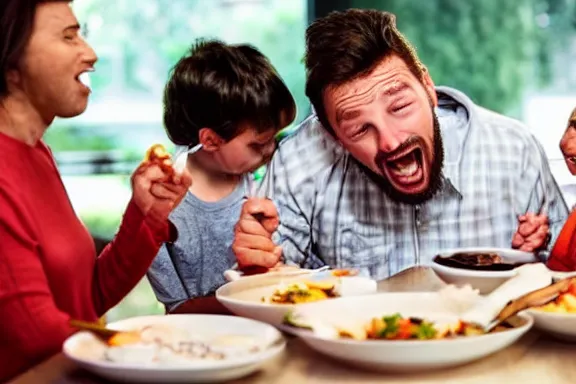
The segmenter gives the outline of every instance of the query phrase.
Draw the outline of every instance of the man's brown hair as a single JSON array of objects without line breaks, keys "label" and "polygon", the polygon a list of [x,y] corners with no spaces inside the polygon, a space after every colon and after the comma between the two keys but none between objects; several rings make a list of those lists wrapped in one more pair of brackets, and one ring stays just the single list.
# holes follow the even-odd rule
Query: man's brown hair
[{"label": "man's brown hair", "polygon": [[383,59],[394,54],[399,56],[418,79],[422,82],[425,70],[418,57],[414,48],[396,27],[396,18],[394,14],[377,10],[359,9],[352,9],[344,11],[335,11],[315,21],[306,30],[306,51],[305,62],[307,75],[306,94],[310,100],[322,125],[331,132],[334,132],[327,119],[326,112],[323,102],[323,93],[329,86],[337,86],[369,74]]}]

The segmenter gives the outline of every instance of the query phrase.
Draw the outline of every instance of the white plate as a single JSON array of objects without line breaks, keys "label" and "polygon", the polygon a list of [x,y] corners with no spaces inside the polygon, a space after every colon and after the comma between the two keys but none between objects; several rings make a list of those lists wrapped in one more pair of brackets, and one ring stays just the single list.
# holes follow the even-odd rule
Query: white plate
[{"label": "white plate", "polygon": [[[480,294],[487,294],[491,292],[515,274],[515,270],[503,271],[484,271],[455,268],[441,265],[433,261],[431,267],[438,277],[448,284],[453,284],[459,286],[469,284],[474,288],[479,290]],[[448,257],[456,253],[468,252],[472,253],[495,253],[502,257],[503,261],[509,263],[531,263],[540,261],[535,254],[512,249],[500,248],[477,248],[464,248],[444,250],[438,253],[442,257]]]},{"label": "white plate", "polygon": [[[237,315],[262,321],[275,326],[281,325],[284,317],[287,312],[296,306],[303,305],[264,303],[261,298],[267,298],[271,296],[281,283],[310,280],[312,278],[306,275],[288,276],[281,274],[268,273],[264,274],[245,277],[238,280],[230,282],[219,288],[216,292],[216,298],[221,303],[229,310]],[[331,277],[331,279],[342,281],[345,286],[345,292],[349,295],[358,295],[375,293],[377,290],[377,285],[375,281],[364,277],[353,276],[351,277]],[[328,301],[337,299],[326,299]]]},{"label": "white plate", "polygon": [[[306,344],[323,354],[362,368],[383,371],[421,371],[456,366],[477,360],[504,349],[516,341],[529,330],[533,323],[531,316],[521,315],[525,323],[518,328],[485,335],[439,340],[373,340],[359,341],[348,339],[329,339],[316,336],[310,331],[292,327],[292,332],[301,337]],[[427,318],[458,318],[454,308],[440,294],[432,292],[423,293],[384,293],[354,298],[343,298],[336,300],[305,304],[298,307],[298,313],[306,317],[325,322],[336,322],[340,324],[358,324],[368,322],[371,318],[400,313],[403,317],[411,316]]]},{"label": "white plate", "polygon": [[178,364],[173,366],[161,365],[124,364],[102,360],[101,357],[105,347],[90,332],[78,332],[67,339],[63,347],[64,354],[81,367],[107,379],[125,382],[158,383],[211,383],[228,381],[248,375],[258,370],[267,362],[284,350],[285,342],[281,334],[275,328],[260,322],[233,316],[209,315],[169,315],[167,316],[149,316],[132,318],[109,324],[109,328],[121,330],[128,330],[139,329],[145,326],[163,324],[187,330],[207,338],[229,335],[243,335],[256,338],[264,347],[261,351],[247,355],[215,361],[197,361],[187,365]]},{"label": "white plate", "polygon": [[576,342],[576,313],[559,313],[549,312],[533,309],[529,309],[524,311],[534,318],[534,327],[554,337],[563,341]]}]

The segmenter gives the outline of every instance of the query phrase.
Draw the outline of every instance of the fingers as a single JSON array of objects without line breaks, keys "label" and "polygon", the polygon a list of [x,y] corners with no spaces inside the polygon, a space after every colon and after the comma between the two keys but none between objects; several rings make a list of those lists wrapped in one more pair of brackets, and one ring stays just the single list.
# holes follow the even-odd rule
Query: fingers
[{"label": "fingers", "polygon": [[278,218],[278,213],[274,204],[270,199],[254,198],[249,198],[244,204],[242,208],[242,213],[245,214],[246,213],[254,216],[256,215],[260,215],[266,218]]},{"label": "fingers", "polygon": [[[274,267],[280,260],[282,254],[280,246],[276,246],[267,232],[263,232],[266,235],[257,235],[243,232],[240,225],[250,226],[254,226],[255,221],[251,223],[247,221],[244,224],[237,224],[235,238],[232,247],[240,267],[245,266],[260,266],[268,268]],[[256,228],[256,231],[262,233],[262,228]]]},{"label": "fingers", "polygon": [[512,242],[512,247],[516,249],[519,249],[524,243],[524,237],[522,236],[517,232],[513,235]]},{"label": "fingers", "polygon": [[271,234],[278,228],[279,222],[279,218],[278,213],[274,204],[270,199],[250,198],[243,204],[240,220],[254,220],[260,223],[260,224],[264,230]]},{"label": "fingers", "polygon": [[526,237],[536,232],[541,226],[548,225],[548,217],[545,215],[535,215],[531,213],[527,213],[529,214],[524,215],[524,220],[520,216],[518,220],[520,224],[518,230],[518,232],[521,236]]},{"label": "fingers", "polygon": [[155,197],[159,199],[169,200],[173,201],[177,201],[181,197],[182,193],[182,188],[177,188],[176,186],[166,183],[153,183],[150,189],[150,193]]},{"label": "fingers", "polygon": [[158,164],[147,162],[142,162],[139,166],[135,171],[132,176],[133,181],[138,181],[145,180],[149,182],[153,182],[168,181],[171,175],[163,170]]},{"label": "fingers", "polygon": [[273,231],[269,231],[253,216],[248,214],[244,214],[238,222],[235,228],[237,232],[241,232],[247,234],[257,235],[258,236],[270,238]]},{"label": "fingers", "polygon": [[546,244],[547,239],[548,241],[549,229],[549,225],[543,225],[534,233],[524,239],[524,243],[520,249],[523,250],[534,251],[543,248]]},{"label": "fingers", "polygon": [[271,238],[267,237],[248,234],[240,232],[236,232],[233,246],[252,249],[256,250],[260,250],[269,253],[275,253],[276,246]]},{"label": "fingers", "polygon": [[247,266],[259,266],[267,268],[271,268],[279,262],[277,255],[273,253],[260,250],[233,246],[233,249],[237,259],[238,263],[240,269]]}]

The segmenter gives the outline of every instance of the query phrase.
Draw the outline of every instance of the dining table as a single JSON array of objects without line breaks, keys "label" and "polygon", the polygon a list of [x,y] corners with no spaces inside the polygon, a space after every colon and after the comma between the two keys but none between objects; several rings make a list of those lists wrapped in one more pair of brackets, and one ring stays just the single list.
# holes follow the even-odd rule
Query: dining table
[{"label": "dining table", "polygon": [[[265,365],[257,372],[247,377],[232,381],[230,383],[279,384],[306,383],[328,384],[333,383],[371,383],[468,384],[513,383],[566,384],[576,382],[576,344],[567,343],[532,329],[518,341],[504,350],[477,361],[460,366],[431,371],[394,373],[362,370],[324,356],[314,351],[298,338],[286,334],[287,344],[286,350],[279,356]],[[10,382],[14,384],[83,384],[112,383],[77,367],[61,353],[52,357]],[[436,291],[445,285],[428,266],[419,266],[410,268],[379,282],[378,287],[379,292],[403,292]]]}]

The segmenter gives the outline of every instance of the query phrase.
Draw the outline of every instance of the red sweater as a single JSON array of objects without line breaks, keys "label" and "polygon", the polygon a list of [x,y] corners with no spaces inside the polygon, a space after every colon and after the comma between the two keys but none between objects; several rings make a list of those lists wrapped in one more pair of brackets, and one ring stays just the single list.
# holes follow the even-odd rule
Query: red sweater
[{"label": "red sweater", "polygon": [[0,382],[7,380],[60,350],[63,342],[74,330],[67,325],[70,318],[95,321],[124,297],[144,275],[163,242],[170,239],[168,221],[164,227],[153,229],[144,219],[143,214],[133,202],[129,203],[117,236],[101,255],[97,256],[92,238],[74,212],[49,149],[40,141],[34,148],[0,133]]},{"label": "red sweater", "polygon": [[564,225],[551,251],[549,259],[547,264],[550,269],[558,271],[576,271],[576,209],[572,211]]}]

